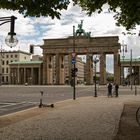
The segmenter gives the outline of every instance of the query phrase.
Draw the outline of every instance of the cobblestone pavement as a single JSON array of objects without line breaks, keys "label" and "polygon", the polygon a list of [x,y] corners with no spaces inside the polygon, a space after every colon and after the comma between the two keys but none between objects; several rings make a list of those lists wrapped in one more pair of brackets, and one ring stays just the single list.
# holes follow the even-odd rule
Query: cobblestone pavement
[{"label": "cobblestone pavement", "polygon": [[109,140],[114,139],[117,133],[120,119],[123,109],[125,103],[140,101],[140,96],[128,95],[123,96],[119,96],[118,98],[112,97],[114,98],[109,98],[105,96],[101,96],[96,98],[94,97],[82,97],[75,100],[68,100],[56,103],[54,108],[35,108],[25,111],[1,117],[0,118],[0,139],[3,140]]}]

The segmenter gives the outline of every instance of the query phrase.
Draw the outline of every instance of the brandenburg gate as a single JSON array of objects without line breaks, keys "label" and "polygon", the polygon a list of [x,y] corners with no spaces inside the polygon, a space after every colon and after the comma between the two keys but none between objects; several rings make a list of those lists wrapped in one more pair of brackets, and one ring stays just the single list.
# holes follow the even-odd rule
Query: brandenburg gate
[{"label": "brandenburg gate", "polygon": [[[86,60],[87,58],[86,65],[86,83],[90,85],[91,84],[93,84],[93,61],[92,56],[95,55],[100,55],[99,60],[100,58],[100,84],[106,84],[106,55],[111,53],[114,57],[114,82],[120,84],[120,67],[119,62],[120,62],[119,58],[120,58],[118,51],[119,48],[120,50],[120,45],[118,42],[119,39],[118,36],[104,37],[94,37],[78,36],[72,37],[74,36],[71,36],[67,38],[55,39],[44,39],[44,45],[40,46],[43,50],[43,84],[53,84],[53,69],[52,65],[53,61],[53,58],[55,58],[56,72],[56,84],[65,84],[64,81],[64,59],[65,55],[68,55],[69,67],[69,75],[71,79],[71,69],[72,65],[71,61],[72,59],[73,45],[75,45],[75,51],[77,55],[86,55]],[[75,44],[72,43],[75,42]]]},{"label": "brandenburg gate", "polygon": [[56,71],[55,74],[56,84],[65,84],[64,75],[64,59],[65,55],[68,55],[69,71],[69,79],[71,79],[72,57],[72,53],[75,52],[77,56],[78,55],[86,55],[86,67],[85,71],[86,75],[85,74],[86,84],[88,85],[93,84],[93,55],[100,55],[100,84],[106,84],[106,54],[110,54],[114,55],[114,82],[120,84],[120,57],[118,51],[120,49],[120,45],[118,42],[119,39],[118,36],[104,37],[91,37],[90,34],[92,32],[85,32],[84,28],[83,30],[82,28],[83,24],[83,20],[82,19],[80,24],[78,24],[78,28],[75,33],[75,26],[73,29],[73,36],[67,37],[69,38],[53,39],[44,39],[44,45],[40,46],[43,50],[43,84],[53,84],[53,79],[54,75],[53,68],[53,63],[55,62],[55,67]]}]

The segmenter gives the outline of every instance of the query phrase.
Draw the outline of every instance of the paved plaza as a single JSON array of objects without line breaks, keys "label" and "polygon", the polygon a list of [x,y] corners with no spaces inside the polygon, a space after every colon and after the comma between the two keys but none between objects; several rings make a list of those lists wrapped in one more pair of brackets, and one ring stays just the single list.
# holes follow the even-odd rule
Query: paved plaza
[{"label": "paved plaza", "polygon": [[[71,99],[55,103],[55,108],[41,108],[35,107],[29,110],[24,111],[0,117],[0,136],[1,140],[109,140],[114,139],[118,131],[120,119],[124,108],[124,104],[133,103],[138,103],[140,106],[140,96],[128,95],[121,95],[117,98],[113,97],[114,98],[109,98],[106,96],[101,96],[96,98],[92,96],[86,97],[80,97],[75,100]],[[132,139],[135,140],[135,135]]]}]

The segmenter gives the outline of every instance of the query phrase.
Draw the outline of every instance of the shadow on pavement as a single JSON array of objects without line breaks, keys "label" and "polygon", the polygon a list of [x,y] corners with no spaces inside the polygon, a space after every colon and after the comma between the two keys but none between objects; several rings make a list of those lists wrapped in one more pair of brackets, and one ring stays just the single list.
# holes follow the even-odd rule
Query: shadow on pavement
[{"label": "shadow on pavement", "polygon": [[124,108],[120,119],[119,126],[117,134],[114,139],[115,140],[140,140],[140,127],[137,122],[136,119],[136,111],[137,109],[140,105],[140,103],[128,103],[124,105]]}]

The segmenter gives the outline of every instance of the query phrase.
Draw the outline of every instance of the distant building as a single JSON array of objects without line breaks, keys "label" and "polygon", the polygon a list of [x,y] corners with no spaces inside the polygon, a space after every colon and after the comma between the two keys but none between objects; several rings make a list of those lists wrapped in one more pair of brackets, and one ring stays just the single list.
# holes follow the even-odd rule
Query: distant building
[{"label": "distant building", "polygon": [[[76,67],[78,70],[76,78],[76,82],[77,84],[84,83],[84,63],[80,57],[76,57]],[[68,55],[66,55],[64,59],[64,66],[60,66],[63,67],[64,67],[64,78],[65,84],[70,84],[70,79],[71,81],[70,76],[71,78],[70,74],[72,73],[69,73],[69,68]],[[54,60],[56,60],[54,56],[52,68],[53,68],[53,82],[55,85],[56,81],[56,61]]]},{"label": "distant building", "polygon": [[4,51],[6,52],[1,52],[1,62],[0,77],[0,83],[2,83],[6,84],[10,83],[10,69],[9,64],[13,62],[22,61],[30,61],[30,55],[32,54],[22,51]]},{"label": "distant building", "polygon": [[[24,84],[26,83],[30,85],[38,85],[43,84],[42,81],[43,69],[43,65],[42,56],[37,55],[33,55],[31,60],[30,58],[30,53],[27,53],[27,54],[24,52],[18,52],[17,58],[18,57],[22,54],[22,55],[25,53],[26,55],[20,59],[15,59],[8,64],[8,66],[10,69],[8,75],[8,82],[11,84]],[[77,75],[75,79],[76,79],[76,83],[79,84],[84,83],[84,64],[85,64],[80,57],[77,57],[76,60],[76,67],[78,70]],[[64,58],[64,64],[61,64],[61,68],[63,68],[64,74],[65,75],[60,75],[63,80],[64,78],[64,84],[70,84],[71,77],[69,69],[68,55],[67,54]],[[54,55],[52,62],[51,68],[52,70],[52,74],[50,74],[54,77],[51,77],[53,81],[53,84],[56,84],[56,75],[58,68],[57,70],[56,59]],[[11,54],[14,55],[16,54]],[[26,56],[28,56],[29,54],[29,57]]]},{"label": "distant building", "polygon": [[30,60],[35,61],[42,61],[42,59],[43,57],[39,55],[32,55],[32,59]]},{"label": "distant building", "polygon": [[84,68],[85,62],[83,62],[81,57],[77,57],[76,60],[76,66],[78,69],[77,75],[77,79],[75,80],[77,80],[77,84],[81,84],[84,83]]},{"label": "distant building", "polygon": [[41,80],[42,82],[42,63],[44,62],[40,61],[16,61],[15,63],[15,61],[11,63],[10,66],[10,71],[11,69],[10,76],[10,80],[11,82],[9,83],[14,84],[21,84],[36,85],[40,85],[42,84]]},{"label": "distant building", "polygon": [[[81,57],[76,57],[76,67],[78,70],[77,74],[75,75],[77,75],[75,79],[76,79],[76,83],[79,84],[84,83],[84,64],[86,63],[83,62]],[[71,79],[69,78],[72,76],[68,75],[72,73],[69,73],[69,67],[68,56],[66,56],[65,59],[64,63],[64,67],[65,71],[64,69],[65,75],[65,84],[69,84]]]}]

